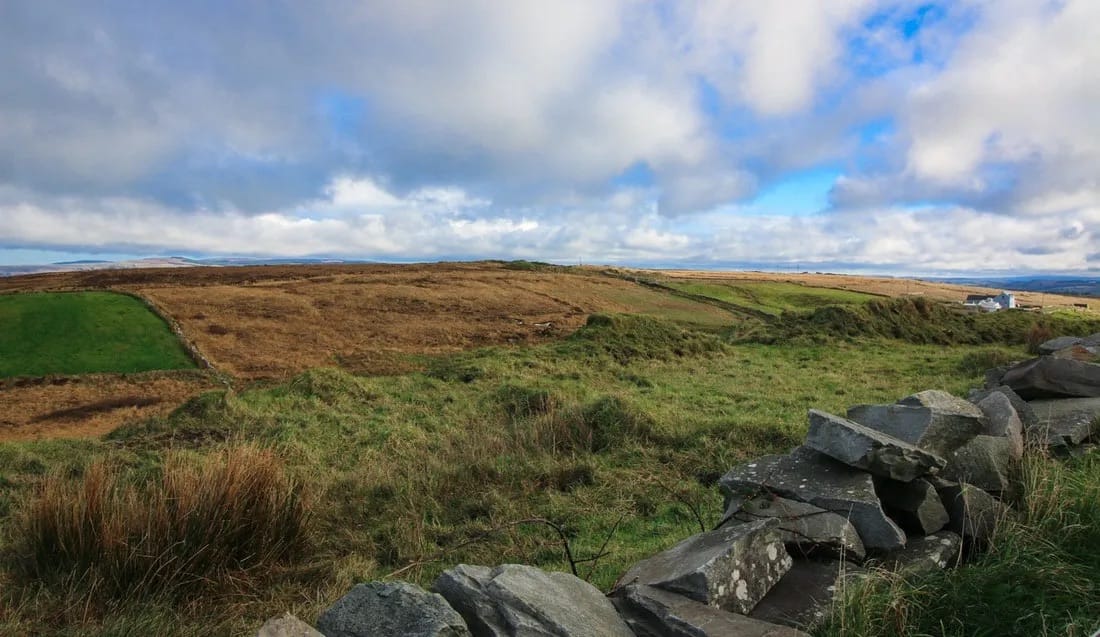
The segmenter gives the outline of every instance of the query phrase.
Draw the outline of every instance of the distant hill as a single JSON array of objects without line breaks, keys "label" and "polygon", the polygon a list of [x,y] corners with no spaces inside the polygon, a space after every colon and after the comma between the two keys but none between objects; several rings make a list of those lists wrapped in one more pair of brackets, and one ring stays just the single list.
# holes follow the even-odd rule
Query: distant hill
[{"label": "distant hill", "polygon": [[276,258],[220,257],[197,259],[185,257],[171,256],[169,257],[155,257],[122,261],[80,260],[37,265],[16,265],[10,266],[0,265],[0,277],[9,276],[58,272],[69,272],[112,269],[172,268],[202,266],[245,266],[268,265],[310,265],[356,263],[374,263],[370,261],[360,261],[320,258]]},{"label": "distant hill", "polygon": [[993,288],[999,288],[1011,290],[1080,296],[1091,296],[1100,297],[1100,278],[1048,276],[1036,276],[1034,277],[974,278],[949,278],[927,279],[942,282]]}]

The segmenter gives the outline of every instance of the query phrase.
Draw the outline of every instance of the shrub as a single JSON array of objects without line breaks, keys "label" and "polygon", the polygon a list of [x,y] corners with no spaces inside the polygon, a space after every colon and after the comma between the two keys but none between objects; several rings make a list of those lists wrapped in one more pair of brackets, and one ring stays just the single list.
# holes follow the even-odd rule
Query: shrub
[{"label": "shrub", "polygon": [[185,595],[207,584],[230,580],[239,583],[251,573],[292,556],[305,545],[307,517],[299,485],[287,476],[279,459],[268,450],[238,446],[193,464],[173,455],[166,462],[160,479],[145,485],[128,484],[118,468],[101,462],[92,465],[76,481],[57,473],[46,478],[37,495],[24,506],[15,520],[15,544],[21,550],[23,576],[49,581],[58,579],[118,601],[138,596]]},{"label": "shrub", "polygon": [[1039,351],[1039,346],[1043,343],[1051,339],[1055,336],[1050,327],[1043,323],[1033,323],[1028,330],[1026,337],[1026,344],[1029,353],[1038,355]]}]

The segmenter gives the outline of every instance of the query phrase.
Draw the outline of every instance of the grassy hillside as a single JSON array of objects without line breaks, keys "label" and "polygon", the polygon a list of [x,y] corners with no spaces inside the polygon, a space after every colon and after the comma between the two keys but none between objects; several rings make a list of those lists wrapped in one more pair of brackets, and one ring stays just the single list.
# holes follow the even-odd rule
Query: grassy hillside
[{"label": "grassy hillside", "polygon": [[791,283],[772,281],[726,283],[675,281],[668,284],[673,288],[691,294],[711,298],[742,307],[760,311],[776,317],[785,311],[811,309],[829,305],[860,305],[879,297],[864,293],[820,287],[813,287]]},{"label": "grassy hillside", "polygon": [[165,323],[138,300],[129,296],[104,292],[80,292],[76,293],[40,293],[0,295],[0,377],[23,376],[40,376],[52,374],[81,374],[93,372],[131,372],[193,368],[194,364]]}]

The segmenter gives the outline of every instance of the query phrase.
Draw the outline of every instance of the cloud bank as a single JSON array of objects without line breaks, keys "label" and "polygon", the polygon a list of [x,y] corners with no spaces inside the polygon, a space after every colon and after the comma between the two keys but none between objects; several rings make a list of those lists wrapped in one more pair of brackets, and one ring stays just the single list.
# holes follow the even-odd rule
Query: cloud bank
[{"label": "cloud bank", "polygon": [[[530,258],[575,262],[801,265],[893,271],[1088,271],[1100,268],[1100,119],[1093,114],[1100,97],[1100,53],[1092,25],[1100,23],[1100,4],[1087,0],[926,3],[864,0],[762,3],[736,0],[656,3],[629,0],[540,2],[359,2],[334,0],[317,3],[9,3],[0,13],[0,261],[5,248],[93,252],[330,256],[371,259]],[[812,214],[774,201],[824,201]],[[808,187],[805,174],[827,174],[829,183]]]}]

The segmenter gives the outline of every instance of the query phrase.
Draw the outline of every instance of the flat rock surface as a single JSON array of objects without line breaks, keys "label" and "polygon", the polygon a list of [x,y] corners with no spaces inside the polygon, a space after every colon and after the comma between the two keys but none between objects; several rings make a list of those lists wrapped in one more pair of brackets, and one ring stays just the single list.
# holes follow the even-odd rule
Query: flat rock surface
[{"label": "flat rock surface", "polygon": [[1082,443],[1092,435],[1097,418],[1100,418],[1100,398],[1079,398],[1075,399],[1053,399],[1032,401],[1030,405],[1036,415],[1037,421],[1035,428],[1028,431],[1028,437],[1040,441],[1045,441],[1050,446],[1075,445]]},{"label": "flat rock surface", "polygon": [[327,637],[463,637],[471,634],[461,616],[440,596],[405,582],[371,582],[357,585],[334,605],[322,613],[317,622],[317,630]]},{"label": "flat rock surface", "polygon": [[633,585],[618,590],[614,596],[614,603],[636,636],[643,637],[810,637],[806,633],[784,626],[769,623],[714,608],[676,594],[652,587]]},{"label": "flat rock surface", "polygon": [[860,576],[865,572],[858,567],[836,560],[796,560],[791,569],[748,616],[769,623],[805,628],[822,618],[830,605],[846,583]]},{"label": "flat rock surface", "polygon": [[526,635],[561,635],[630,637],[631,632],[608,599],[595,587],[568,573],[546,572],[532,566],[505,564],[494,568],[462,565],[442,573],[433,586],[463,617],[475,637]]},{"label": "flat rock surface", "polygon": [[984,424],[984,415],[975,405],[942,391],[928,390],[904,398],[892,405],[857,405],[847,411],[848,418],[868,427],[887,434],[944,458],[982,431]]},{"label": "flat rock surface", "polygon": [[1082,341],[1081,337],[1065,336],[1061,336],[1049,340],[1039,345],[1038,350],[1039,355],[1049,355],[1071,346],[1076,345]]},{"label": "flat rock surface", "polygon": [[635,584],[652,586],[674,592],[710,606],[744,614],[750,611],[772,586],[790,567],[791,559],[784,547],[775,518],[768,518],[751,522],[728,524],[718,529],[690,537],[669,549],[636,564],[620,580],[620,586]]},{"label": "flat rock surface", "polygon": [[290,613],[286,613],[283,617],[269,619],[259,630],[256,637],[325,637],[321,633],[316,630]]},{"label": "flat rock surface", "polygon": [[886,512],[908,533],[926,535],[940,530],[948,523],[949,517],[935,488],[926,479],[919,479],[906,483],[877,477],[874,482],[876,492]]},{"label": "flat rock surface", "polygon": [[892,550],[905,546],[905,534],[883,511],[874,489],[873,479],[870,474],[851,467],[806,447],[799,447],[787,455],[771,455],[734,467],[718,481],[725,496],[727,507],[735,500],[770,494],[810,503],[838,514],[851,522],[868,550]]},{"label": "flat rock surface", "polygon": [[932,571],[957,566],[962,556],[962,538],[952,531],[945,530],[934,534],[911,539],[906,547],[888,557],[884,562],[885,566],[895,571],[912,573]]},{"label": "flat rock surface", "polygon": [[862,562],[866,554],[863,544],[853,525],[846,519],[836,514],[808,503],[775,496],[753,498],[741,503],[736,511],[727,512],[727,517],[743,522],[747,522],[767,518],[778,519],[781,538],[789,552],[796,556],[824,555]]},{"label": "flat rock surface", "polygon": [[862,425],[856,422],[817,410],[811,409],[809,413],[809,429],[804,445],[854,467],[865,470],[877,475],[905,482],[925,474],[936,473],[947,464],[944,459],[897,438]]},{"label": "flat rock surface", "polygon": [[1012,490],[1013,482],[1016,478],[1018,461],[1023,451],[1008,437],[981,435],[976,437],[957,451],[941,474],[943,478],[957,482],[966,482],[991,493],[1001,494]]},{"label": "flat rock surface", "polygon": [[933,483],[942,500],[950,518],[948,528],[965,539],[983,543],[990,538],[998,519],[1007,514],[1007,509],[1000,502],[978,487],[964,483],[955,483],[945,480],[938,480]]},{"label": "flat rock surface", "polygon": [[1100,397],[1100,364],[1091,363],[1051,356],[1043,356],[1022,362],[1008,369],[1001,379],[1001,383],[1010,387],[1023,398],[1027,400],[1046,398],[1086,397]]}]

